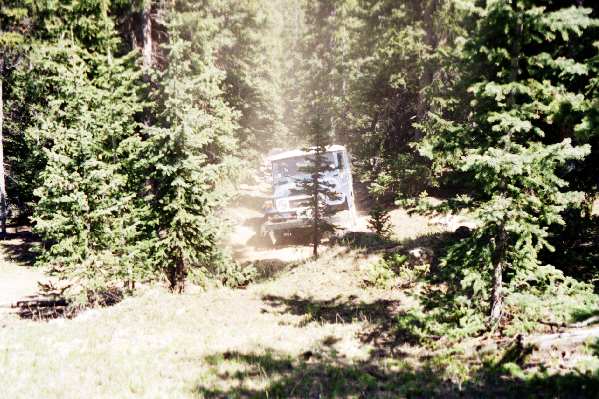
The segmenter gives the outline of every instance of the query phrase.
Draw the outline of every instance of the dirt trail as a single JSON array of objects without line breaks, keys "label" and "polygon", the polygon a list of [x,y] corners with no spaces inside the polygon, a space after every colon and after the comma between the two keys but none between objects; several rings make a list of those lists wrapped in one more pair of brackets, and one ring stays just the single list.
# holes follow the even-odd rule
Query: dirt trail
[{"label": "dirt trail", "polygon": [[13,233],[9,239],[0,242],[0,318],[5,317],[13,311],[12,305],[19,301],[35,296],[38,290],[38,281],[43,281],[45,277],[42,269],[32,267],[32,257],[29,250],[31,245],[31,236],[26,232],[19,235]]},{"label": "dirt trail", "polygon": [[[232,230],[229,236],[228,244],[232,249],[234,258],[241,263],[258,261],[295,262],[309,258],[312,253],[312,249],[307,243],[292,239],[285,241],[281,245],[273,246],[267,238],[261,237],[260,232],[260,227],[263,222],[262,204],[269,198],[268,193],[270,188],[267,183],[262,182],[254,185],[241,185],[239,189],[239,199],[227,210],[227,217],[232,226]],[[367,212],[358,212],[357,224],[351,231],[368,231],[367,224]]]},{"label": "dirt trail", "polygon": [[[294,239],[282,243],[282,245],[273,246],[268,239],[260,236],[260,227],[263,222],[262,204],[269,198],[270,186],[263,180],[258,179],[258,184],[240,186],[238,200],[226,211],[226,216],[232,228],[227,244],[231,248],[234,259],[242,263],[261,261],[286,262],[295,262],[307,259],[312,255],[312,249],[308,244]],[[391,211],[390,216],[394,237],[399,240],[409,239],[420,235],[444,231],[453,231],[464,224],[471,228],[473,223],[464,217],[448,215],[432,217],[410,214],[404,209],[399,208]],[[369,233],[367,200],[357,193],[365,191],[362,187],[354,187],[357,194],[357,218],[355,226],[348,231]],[[327,247],[323,245],[322,250],[326,251]]]}]

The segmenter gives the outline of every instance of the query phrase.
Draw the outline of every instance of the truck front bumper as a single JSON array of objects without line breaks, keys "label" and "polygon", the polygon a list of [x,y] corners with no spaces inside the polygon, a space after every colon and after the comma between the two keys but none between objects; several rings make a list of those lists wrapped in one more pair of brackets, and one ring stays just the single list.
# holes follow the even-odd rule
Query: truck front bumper
[{"label": "truck front bumper", "polygon": [[268,232],[283,231],[287,231],[295,229],[304,229],[310,227],[310,219],[302,218],[297,218],[295,219],[280,219],[273,221],[266,221],[261,227],[263,235],[270,233]]}]

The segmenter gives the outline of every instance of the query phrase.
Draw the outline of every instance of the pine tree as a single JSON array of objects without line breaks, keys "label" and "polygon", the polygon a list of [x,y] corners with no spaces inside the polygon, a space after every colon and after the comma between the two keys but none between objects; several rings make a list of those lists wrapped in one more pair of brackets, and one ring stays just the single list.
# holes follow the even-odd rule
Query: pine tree
[{"label": "pine tree", "polygon": [[300,122],[296,134],[301,137],[314,137],[315,132],[310,132],[306,135],[306,127],[314,124],[315,113],[318,113],[320,127],[331,134],[330,140],[335,140],[339,143],[343,143],[343,136],[337,133],[337,99],[341,96],[337,66],[340,59],[335,36],[338,25],[340,21],[337,17],[337,10],[340,5],[336,0],[322,0],[315,2],[306,2],[304,11],[306,24],[306,30],[299,47],[302,57],[302,63],[298,65],[299,71],[298,81],[296,82],[301,88],[298,94],[301,99],[299,110],[296,114]]},{"label": "pine tree", "polygon": [[386,239],[390,238],[392,231],[392,227],[390,219],[389,210],[380,204],[375,204],[372,208],[369,213],[370,217],[368,223],[369,227],[380,237]]},{"label": "pine tree", "polygon": [[[496,326],[503,319],[506,297],[533,284],[543,286],[555,270],[551,267],[542,265],[538,258],[539,250],[551,247],[548,241],[548,226],[563,223],[562,212],[578,204],[583,198],[582,192],[566,191],[567,182],[561,177],[566,163],[584,158],[589,152],[589,145],[577,146],[567,134],[574,126],[563,118],[564,109],[576,109],[585,96],[571,82],[587,77],[587,68],[569,50],[568,42],[580,36],[594,21],[589,18],[589,10],[578,7],[542,7],[541,2],[520,0],[490,2],[484,9],[476,9],[478,20],[463,52],[463,78],[455,90],[463,94],[446,103],[444,120],[439,114],[433,115],[438,133],[429,135],[428,142],[432,147],[436,171],[458,172],[471,181],[470,197],[462,203],[478,217],[480,225],[471,237],[453,246],[445,259],[445,263],[458,269],[462,287],[469,290],[471,306],[487,312],[489,325]],[[468,113],[456,111],[467,108]]]},{"label": "pine tree", "polygon": [[234,160],[231,155],[236,145],[233,135],[236,125],[236,113],[224,101],[220,85],[224,77],[222,72],[214,66],[213,46],[203,38],[211,36],[218,27],[213,21],[201,19],[201,11],[194,11],[193,4],[181,0],[170,10],[168,18],[169,43],[164,45],[167,55],[167,65],[160,77],[161,84],[159,90],[154,93],[155,105],[154,113],[156,121],[148,130],[149,139],[147,151],[149,174],[155,185],[148,201],[150,205],[152,222],[157,233],[154,255],[157,267],[165,274],[173,291],[180,292],[184,290],[185,281],[190,268],[204,266],[212,266],[219,253],[215,245],[220,225],[214,213],[223,202],[224,195],[219,189],[219,183],[233,170]]},{"label": "pine tree", "polygon": [[219,30],[213,40],[217,48],[215,61],[225,74],[222,84],[225,100],[239,112],[238,122],[239,126],[235,134],[239,143],[240,150],[243,150],[247,159],[254,157],[257,153],[264,153],[264,150],[282,144],[278,141],[280,133],[283,129],[278,82],[275,70],[274,41],[280,38],[272,36],[270,19],[268,14],[269,2],[262,0],[229,1],[217,0],[208,3],[203,7],[219,21]]},{"label": "pine tree", "polygon": [[[109,50],[117,57],[125,54],[124,48],[115,33],[113,7],[122,3],[105,0],[80,1],[61,0],[49,2],[35,2],[25,1],[3,2],[2,10],[19,9],[19,17],[18,32],[23,35],[26,43],[21,54],[21,62],[17,63],[11,74],[11,85],[6,104],[11,111],[6,122],[8,137],[5,150],[12,178],[7,181],[7,188],[13,201],[19,209],[19,223],[26,223],[31,215],[36,201],[33,191],[42,184],[39,178],[40,171],[44,169],[46,160],[43,149],[51,144],[51,137],[42,137],[39,130],[30,129],[46,111],[47,98],[52,94],[58,79],[54,71],[46,67],[40,59],[43,49],[71,42],[81,49],[87,51],[90,59],[97,53],[106,55]],[[31,137],[26,132],[35,132]]]},{"label": "pine tree", "polygon": [[0,233],[2,238],[6,238],[6,225],[8,210],[8,202],[6,186],[5,153],[5,139],[4,131],[5,127],[4,120],[5,111],[4,100],[5,94],[4,83],[9,76],[9,71],[13,69],[21,58],[25,50],[25,46],[26,38],[24,34],[29,28],[27,20],[28,13],[28,9],[17,2],[8,2],[2,4],[0,11]]},{"label": "pine tree", "polygon": [[275,141],[276,145],[286,148],[298,147],[305,145],[302,129],[305,125],[301,116],[303,107],[302,84],[301,76],[304,58],[302,52],[302,41],[305,35],[306,25],[304,18],[304,2],[292,0],[274,0],[271,18],[273,20],[272,37],[276,38],[274,45],[276,72],[276,78],[280,92],[280,104],[282,112],[283,129],[278,133],[278,137]]},{"label": "pine tree", "polygon": [[322,241],[324,234],[332,232],[337,228],[329,221],[334,212],[328,201],[334,200],[338,200],[338,195],[334,190],[334,184],[325,180],[325,173],[333,170],[330,164],[330,160],[327,156],[327,147],[329,134],[324,127],[321,114],[317,111],[314,112],[312,122],[308,128],[312,145],[304,150],[310,154],[307,158],[307,164],[299,169],[309,177],[297,180],[298,189],[294,191],[297,194],[307,195],[308,197],[304,204],[308,210],[309,221],[311,233],[311,240],[313,248],[313,257],[318,258],[318,249]]},{"label": "pine tree", "polygon": [[90,54],[73,43],[62,45],[36,48],[30,57],[40,68],[55,72],[55,76],[47,76],[53,85],[52,94],[47,97],[47,112],[37,116],[37,123],[30,128],[30,136],[45,137],[47,142],[43,149],[47,163],[40,174],[41,185],[33,193],[39,198],[33,217],[34,231],[41,235],[46,244],[38,262],[50,267],[52,273],[69,282],[73,286],[69,295],[82,302],[99,301],[104,290],[122,287],[123,281],[137,280],[143,273],[145,256],[136,251],[139,232],[133,201],[136,192],[128,191],[128,178],[126,167],[119,161],[136,146],[134,114],[142,109],[137,95],[139,74],[131,73],[132,58],[115,59],[109,54],[94,54],[93,60],[89,60]]},{"label": "pine tree", "polygon": [[336,74],[331,74],[339,80],[340,89],[336,99],[336,131],[352,150],[359,170],[365,178],[384,190],[382,198],[388,201],[401,196],[414,197],[434,182],[430,170],[430,161],[420,155],[415,145],[423,137],[417,125],[435,105],[431,94],[452,77],[451,64],[439,62],[447,53],[451,54],[455,45],[455,38],[460,30],[460,12],[456,2],[437,0],[411,0],[407,1],[382,0],[378,1],[353,2],[336,1],[335,46],[339,53],[336,60]]}]

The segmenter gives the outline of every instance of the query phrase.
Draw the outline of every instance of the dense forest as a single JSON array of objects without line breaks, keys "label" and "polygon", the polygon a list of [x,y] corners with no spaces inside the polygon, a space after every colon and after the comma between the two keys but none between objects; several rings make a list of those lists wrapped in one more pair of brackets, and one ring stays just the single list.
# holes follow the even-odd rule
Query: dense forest
[{"label": "dense forest", "polygon": [[[51,370],[85,363],[112,382],[71,397],[328,397],[518,397],[593,397],[599,388],[599,345],[599,251],[599,1],[581,0],[0,0],[0,235],[0,273],[5,266],[6,243],[25,230],[32,250],[30,269],[43,270],[54,282],[40,285],[69,317],[128,298],[114,314],[88,314],[72,325],[0,325],[0,347],[17,342],[0,360],[16,391],[36,386],[22,377],[40,368]],[[270,252],[254,263],[241,263],[231,247],[230,230],[255,223],[248,219],[230,219],[231,209],[259,185],[267,154],[299,148],[316,153],[301,189],[311,193],[313,257],[278,260],[283,271],[275,272]],[[361,214],[370,227],[324,237],[338,228],[322,220],[328,211],[321,198],[336,195],[323,177],[331,167],[324,154],[332,143],[349,151]],[[129,335],[118,354],[102,347],[101,332],[112,327],[109,345],[119,345],[118,334]],[[468,221],[449,228],[427,230],[429,221],[453,217]],[[60,358],[70,342],[82,342],[80,357]],[[87,351],[112,354],[106,367]],[[102,320],[79,335],[77,328],[96,316]],[[70,397],[51,387],[38,397]],[[11,397],[10,381],[0,384],[0,396]],[[250,200],[261,203],[247,213],[265,210],[261,193]],[[139,372],[145,381],[121,380]],[[179,293],[205,291],[206,297]],[[259,262],[270,271],[255,271]],[[266,388],[255,385],[263,377]]]},{"label": "dense forest", "polygon": [[[593,206],[599,196],[599,3],[588,0],[134,0],[2,0],[0,14],[0,187],[3,235],[7,223],[30,227],[41,243],[35,262],[69,284],[64,296],[79,306],[101,304],[107,289],[133,293],[138,284],[165,281],[174,292],[183,292],[187,280],[244,274],[223,246],[226,228],[221,212],[235,196],[238,185],[271,149],[342,144],[351,151],[355,178],[367,187],[372,225],[382,237],[389,210],[399,205],[416,213],[467,212],[477,224],[440,243],[437,278],[444,282],[444,291],[423,293],[431,302],[413,313],[412,323],[428,335],[472,336],[499,328],[508,335],[530,330],[539,322],[566,323],[573,314],[593,316],[598,304],[599,220]],[[403,259],[386,259],[389,268]]]}]

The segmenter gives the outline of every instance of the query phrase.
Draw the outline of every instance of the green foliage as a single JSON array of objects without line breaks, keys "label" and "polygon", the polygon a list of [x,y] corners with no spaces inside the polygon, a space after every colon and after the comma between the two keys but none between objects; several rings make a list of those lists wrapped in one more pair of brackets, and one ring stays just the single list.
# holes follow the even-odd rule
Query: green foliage
[{"label": "green foliage", "polygon": [[[5,1],[0,12],[0,71],[6,103],[3,129],[11,206],[19,208],[23,216],[33,215],[34,226],[45,242],[40,260],[61,276],[89,288],[72,292],[82,298],[93,297],[103,289],[165,274],[174,289],[181,290],[186,275],[228,274],[232,285],[245,285],[253,274],[228,263],[218,249],[221,228],[217,214],[226,202],[226,181],[237,169],[239,149],[250,158],[266,148],[281,145],[305,145],[317,152],[302,190],[311,195],[316,244],[331,226],[326,223],[327,209],[322,198],[333,194],[321,177],[327,167],[320,158],[330,140],[349,145],[376,198],[414,197],[432,185],[441,184],[460,193],[447,202],[449,208],[467,208],[481,222],[473,235],[450,247],[442,264],[453,308],[431,325],[457,323],[470,333],[481,331],[499,275],[506,319],[515,329],[531,329],[537,314],[543,313],[540,300],[558,299],[550,307],[560,319],[576,308],[570,298],[587,308],[595,301],[587,286],[575,284],[547,262],[575,275],[580,270],[555,263],[554,247],[566,254],[594,247],[597,228],[590,211],[598,189],[596,175],[599,116],[597,8],[587,9],[565,3],[526,0],[489,2],[484,7],[473,1],[320,0],[316,2],[281,0],[151,2],[155,65],[150,85],[143,84],[138,66],[140,2],[97,0],[62,0],[46,2]],[[406,286],[428,276],[428,265],[398,266],[386,258],[379,275],[391,269]],[[372,212],[372,226],[382,237],[388,233],[386,211],[377,206]],[[593,264],[593,249],[586,251],[586,264]]]},{"label": "green foliage", "polygon": [[379,261],[372,264],[370,269],[368,269],[365,280],[366,283],[381,289],[388,289],[402,287],[408,287],[412,285],[418,280],[422,278],[428,271],[429,265],[416,265],[409,263],[407,255],[396,252],[385,254]]},{"label": "green foliage", "polygon": [[179,2],[169,16],[169,43],[165,45],[168,58],[167,67],[160,77],[162,83],[157,91],[152,94],[155,99],[155,124],[146,131],[149,136],[146,148],[148,174],[152,186],[146,202],[150,205],[150,223],[157,231],[157,242],[153,250],[155,263],[160,271],[166,275],[173,290],[182,292],[189,267],[209,267],[218,255],[216,245],[219,223],[215,216],[215,210],[221,205],[225,194],[219,191],[219,183],[231,174],[235,164],[232,154],[236,144],[233,136],[236,114],[223,100],[223,94],[219,86],[223,78],[222,72],[215,67],[210,44],[203,41],[202,37],[216,29],[216,25],[190,24],[189,19],[195,15],[192,6],[184,2]]},{"label": "green foliage", "polygon": [[323,131],[323,126],[321,122],[320,115],[317,110],[310,130],[313,140],[314,147],[305,149],[312,153],[307,160],[309,164],[299,169],[309,177],[297,180],[297,189],[293,190],[294,194],[307,196],[304,205],[307,209],[311,234],[311,238],[314,256],[318,258],[318,248],[325,233],[331,233],[335,231],[336,226],[328,220],[335,212],[331,205],[327,201],[332,201],[339,200],[339,194],[334,191],[334,184],[325,179],[325,173],[333,170],[328,161],[326,155],[327,148],[326,144],[327,140],[327,132]]},{"label": "green foliage", "polygon": [[[539,262],[539,253],[543,248],[553,249],[548,240],[548,226],[565,223],[561,213],[577,205],[585,198],[582,192],[566,191],[567,181],[561,177],[566,166],[583,159],[590,151],[589,145],[572,145],[575,121],[565,120],[562,114],[565,105],[576,110],[585,94],[573,82],[573,78],[586,74],[587,70],[578,60],[566,57],[563,40],[570,34],[580,36],[594,21],[588,17],[589,10],[573,7],[565,9],[547,10],[525,1],[509,3],[499,0],[478,11],[482,14],[464,48],[463,61],[464,69],[462,81],[456,87],[454,101],[443,110],[445,118],[440,114],[432,115],[437,131],[427,137],[436,171],[460,173],[472,182],[471,202],[467,205],[481,223],[471,237],[452,246],[444,260],[445,265],[456,270],[462,294],[456,296],[460,324],[466,320],[481,328],[483,314],[489,314],[495,323],[501,316],[501,307],[504,296],[507,304],[512,303],[512,296],[534,291],[537,296],[556,288],[541,276],[549,271]],[[457,107],[470,107],[471,113],[463,116],[453,113]]]},{"label": "green foliage", "polygon": [[392,226],[390,220],[389,210],[381,205],[377,204],[370,210],[368,224],[371,229],[380,237],[384,239],[389,239],[392,234]]},{"label": "green foliage", "polygon": [[428,111],[437,106],[434,94],[453,78],[454,73],[450,62],[441,62],[455,46],[454,41],[457,33],[463,29],[458,25],[461,13],[450,1],[410,1],[400,2],[383,0],[359,2],[339,2],[336,15],[341,21],[337,22],[340,54],[338,64],[343,90],[338,101],[338,129],[344,133],[344,139],[357,157],[359,170],[365,179],[376,184],[381,193],[394,198],[416,195],[434,182],[430,169],[430,162],[419,154],[414,144],[420,141],[422,135],[416,125],[424,119]]},{"label": "green foliage", "polygon": [[225,286],[231,288],[244,288],[255,281],[258,275],[258,273],[255,267],[251,265],[244,267],[235,262],[229,261],[217,268],[216,275],[217,280],[221,282]]},{"label": "green foliage", "polygon": [[[235,168],[234,150],[237,113],[225,101],[225,73],[216,67],[215,55],[222,43],[218,43],[219,24],[215,18],[203,20],[210,7],[195,10],[193,4],[178,2],[173,10],[159,9],[168,15],[169,40],[164,45],[163,71],[157,71],[157,84],[148,89],[142,82],[135,52],[119,54],[125,46],[114,30],[116,18],[109,13],[118,11],[126,19],[135,11],[117,2],[96,0],[89,2],[52,2],[21,13],[29,23],[37,26],[28,38],[32,44],[27,53],[28,62],[20,64],[11,75],[10,106],[17,111],[9,119],[8,127],[13,133],[7,147],[14,177],[9,186],[22,208],[32,207],[34,227],[45,243],[39,262],[51,266],[53,272],[73,284],[70,296],[79,302],[92,301],[103,290],[115,286],[133,286],[135,282],[166,274],[174,288],[181,289],[188,267],[209,268],[221,257],[215,247],[220,228],[214,214],[224,198],[221,183],[230,176]],[[149,111],[155,124],[142,130],[139,121]],[[3,18],[10,14],[3,8]]]},{"label": "green foliage", "polygon": [[126,66],[132,59],[114,59],[96,54],[93,61],[85,61],[86,52],[73,44],[65,46],[38,48],[30,56],[41,67],[58,73],[50,78],[52,94],[46,98],[48,113],[39,114],[27,134],[45,143],[42,149],[46,163],[39,176],[41,183],[34,193],[38,199],[33,218],[36,231],[46,243],[38,262],[50,266],[52,272],[73,284],[72,294],[87,298],[126,281],[137,281],[146,274],[145,257],[140,250],[133,198],[134,193],[127,190],[128,178],[118,160],[132,148],[135,125],[134,116],[140,109],[135,82],[138,76]]},{"label": "green foliage", "polygon": [[225,74],[221,84],[224,97],[229,105],[239,112],[237,122],[239,126],[235,133],[240,149],[244,150],[246,158],[251,158],[259,154],[265,154],[264,150],[283,145],[281,138],[285,125],[282,120],[281,100],[279,86],[281,77],[277,75],[277,68],[274,41],[281,39],[273,33],[274,28],[269,13],[269,3],[262,0],[228,1],[217,0],[208,2],[204,7],[207,13],[212,13],[218,22],[218,30],[214,39],[215,44],[218,48],[215,54],[215,62]]},{"label": "green foliage", "polygon": [[374,263],[367,271],[364,280],[366,284],[382,289],[389,289],[394,288],[397,284],[397,276],[395,272],[389,264],[383,259],[379,261]]},{"label": "green foliage", "polygon": [[371,174],[367,172],[366,176],[372,181],[370,188],[371,194],[382,197],[391,197],[392,199],[403,198],[414,198],[424,191],[431,184],[432,176],[430,169],[428,166],[412,154],[407,154],[402,153],[384,160],[384,165],[380,165],[376,172]]}]

